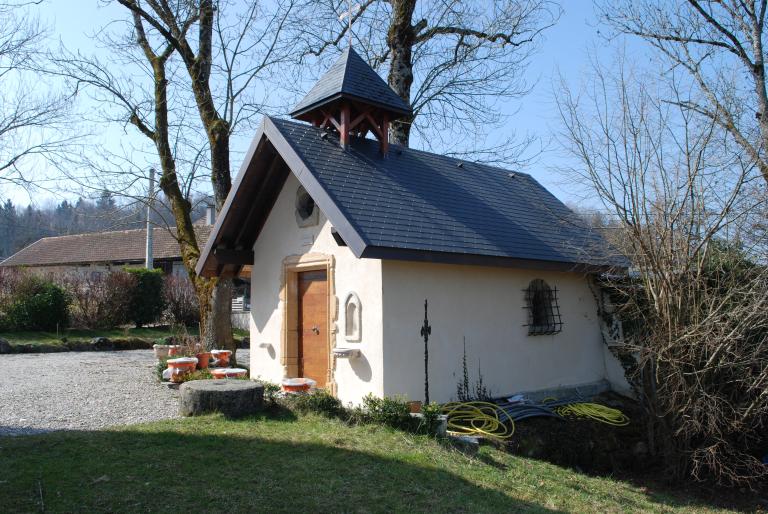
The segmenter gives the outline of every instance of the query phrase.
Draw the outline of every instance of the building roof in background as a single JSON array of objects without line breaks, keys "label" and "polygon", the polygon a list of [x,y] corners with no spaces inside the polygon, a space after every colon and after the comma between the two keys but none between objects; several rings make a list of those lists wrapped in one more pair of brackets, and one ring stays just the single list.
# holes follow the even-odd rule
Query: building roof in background
[{"label": "building roof in background", "polygon": [[[290,169],[327,217],[342,240],[357,257],[363,257],[568,270],[627,266],[627,260],[611,248],[602,237],[529,175],[394,145],[385,158],[380,155],[378,142],[355,137],[346,151],[339,144],[337,136],[307,124],[267,117],[236,180],[199,262],[197,271],[210,275],[220,273],[223,265],[216,260],[216,249],[251,248]],[[275,158],[283,159],[286,171],[278,173],[272,163]],[[263,198],[260,209],[250,209],[249,199]]]},{"label": "building roof in background", "polygon": [[[42,238],[1,262],[0,266],[47,266],[113,262],[115,263],[140,262],[145,261],[146,229],[135,229],[133,230],[99,232]],[[181,258],[180,248],[176,238],[176,228],[153,228],[153,259],[158,260],[173,260]],[[201,247],[205,245],[211,232],[213,226],[195,223],[194,229]]]},{"label": "building roof in background", "polygon": [[318,81],[309,92],[292,110],[291,115],[297,117],[324,104],[343,98],[361,101],[400,115],[407,115],[411,113],[411,108],[401,97],[397,95],[379,75],[349,46],[338,59]]}]

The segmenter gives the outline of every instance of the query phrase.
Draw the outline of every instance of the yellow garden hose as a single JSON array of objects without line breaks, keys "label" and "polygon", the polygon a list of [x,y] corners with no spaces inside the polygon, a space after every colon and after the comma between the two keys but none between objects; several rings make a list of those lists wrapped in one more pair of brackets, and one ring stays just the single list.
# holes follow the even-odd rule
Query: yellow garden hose
[{"label": "yellow garden hose", "polygon": [[[580,402],[562,405],[554,408],[555,412],[561,416],[566,417],[577,417],[588,418],[614,426],[624,426],[628,425],[630,421],[628,417],[618,409],[614,409],[600,404],[584,402]],[[542,401],[545,403],[553,399],[549,398]]]},{"label": "yellow garden hose", "polygon": [[512,437],[515,428],[512,419],[507,416],[506,423],[499,419],[499,407],[493,403],[478,401],[471,402],[453,402],[445,404],[441,407],[441,413],[448,416],[448,430],[461,435],[483,436],[500,440],[506,440]]}]

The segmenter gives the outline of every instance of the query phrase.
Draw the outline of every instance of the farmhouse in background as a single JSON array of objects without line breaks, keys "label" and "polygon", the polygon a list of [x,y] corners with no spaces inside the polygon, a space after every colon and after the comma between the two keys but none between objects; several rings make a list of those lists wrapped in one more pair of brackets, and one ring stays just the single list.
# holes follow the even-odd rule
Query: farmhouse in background
[{"label": "farmhouse in background", "polygon": [[[127,267],[143,267],[145,262],[146,228],[127,230],[98,232],[42,238],[17,252],[0,263],[1,267],[18,267],[41,273],[63,274],[72,272],[98,274]],[[186,277],[187,273],[184,267],[174,228],[153,228],[153,254],[154,268],[163,270],[166,275]],[[250,267],[246,267],[238,273],[233,301],[233,325],[248,329],[250,301]],[[200,246],[205,245],[210,235],[215,218],[214,207],[209,207],[204,217],[195,222],[195,230]]]},{"label": "farmhouse in background", "polygon": [[[129,230],[97,232],[62,236],[45,237],[24,248],[0,263],[0,266],[13,267],[24,267],[31,270],[48,273],[63,273],[75,271],[90,273],[99,273],[128,266],[137,267],[143,266],[145,261],[146,228]],[[155,268],[162,269],[164,273],[180,276],[186,274],[181,256],[180,248],[174,234],[175,228],[153,228],[153,256]],[[213,227],[202,219],[195,224],[195,230],[200,244],[205,245]]]},{"label": "farmhouse in background", "polygon": [[350,47],[290,114],[298,121],[264,117],[199,262],[197,272],[207,276],[235,276],[244,265],[252,265],[251,374],[273,380],[296,377],[310,377],[345,401],[359,402],[368,392],[378,396],[405,395],[412,400],[424,398],[424,345],[420,331],[425,322],[425,299],[432,333],[429,343],[429,382],[432,399],[443,403],[454,397],[461,377],[464,342],[472,380],[480,368],[486,385],[497,395],[570,386],[624,386],[621,369],[603,342],[591,276],[627,262],[531,176],[387,143],[389,121],[409,115],[412,110]]}]

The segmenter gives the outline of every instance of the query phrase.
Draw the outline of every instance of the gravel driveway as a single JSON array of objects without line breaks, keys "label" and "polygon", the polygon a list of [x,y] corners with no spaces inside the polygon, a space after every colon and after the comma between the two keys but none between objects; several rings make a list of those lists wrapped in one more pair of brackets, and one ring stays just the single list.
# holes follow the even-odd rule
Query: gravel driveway
[{"label": "gravel driveway", "polygon": [[[109,352],[75,352],[40,354],[0,355],[0,436],[25,434],[67,429],[78,430],[91,430],[117,425],[123,425],[178,417],[178,392],[156,382],[154,374],[155,359],[151,350]],[[238,350],[238,359],[248,363],[248,350]]]}]

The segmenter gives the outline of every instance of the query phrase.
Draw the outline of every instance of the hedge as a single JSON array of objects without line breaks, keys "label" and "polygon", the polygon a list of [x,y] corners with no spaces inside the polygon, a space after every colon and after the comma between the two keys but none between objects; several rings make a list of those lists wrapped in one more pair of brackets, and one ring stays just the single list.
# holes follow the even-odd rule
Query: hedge
[{"label": "hedge", "polygon": [[151,270],[143,268],[126,268],[125,271],[136,277],[136,287],[130,292],[129,311],[129,320],[139,327],[151,323],[159,321],[165,307],[165,303],[163,293],[163,274],[162,270],[158,269]]},{"label": "hedge", "polygon": [[0,307],[0,330],[8,331],[25,330],[44,330],[51,331],[64,328],[69,324],[68,310],[70,298],[67,292],[61,287],[50,281],[31,274],[20,277],[16,282],[12,291],[7,291],[2,295],[3,301]]}]

